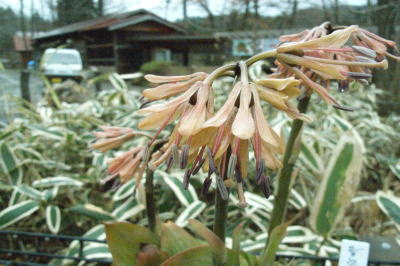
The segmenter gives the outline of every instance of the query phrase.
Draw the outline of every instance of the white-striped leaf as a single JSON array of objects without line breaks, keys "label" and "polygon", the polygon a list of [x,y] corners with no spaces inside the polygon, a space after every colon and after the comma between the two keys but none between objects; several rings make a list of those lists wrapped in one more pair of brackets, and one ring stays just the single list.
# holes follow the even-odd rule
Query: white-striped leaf
[{"label": "white-striped leaf", "polygon": [[361,171],[363,158],[362,149],[363,145],[360,138],[354,137],[354,134],[343,134],[332,155],[327,168],[324,174],[321,184],[318,188],[317,195],[311,210],[310,221],[311,226],[318,234],[327,236],[331,232],[342,217],[344,213],[346,205],[350,202],[357,188]]},{"label": "white-striped leaf", "polygon": [[271,213],[273,208],[272,199],[275,197],[269,197],[271,198],[267,199],[256,194],[249,192],[245,192],[245,197],[249,206],[254,207],[265,210],[267,213]]},{"label": "white-striped leaf", "polygon": [[[189,184],[189,186],[188,190],[185,190],[183,185],[181,181],[176,177],[172,175],[170,175],[164,172],[158,170],[154,173],[162,176],[165,182],[175,194],[178,199],[183,205],[187,207],[188,206],[192,203],[198,200],[198,198],[196,192],[193,187]],[[182,172],[182,176],[183,178],[183,174]]]},{"label": "white-striped leaf", "polygon": [[100,169],[104,168],[106,165],[106,155],[104,153],[100,153],[96,152],[95,154],[94,152],[93,162],[92,160],[93,165],[97,166]]},{"label": "white-striped leaf", "polygon": [[67,177],[62,176],[59,176],[55,177],[49,177],[34,181],[33,184],[34,187],[41,187],[39,188],[58,186],[79,186],[79,187],[83,185],[83,182]]},{"label": "white-striped leaf", "polygon": [[194,202],[193,202],[188,206],[186,208],[178,217],[176,220],[176,225],[183,227],[187,225],[189,219],[193,219],[197,217],[206,207],[206,204],[200,201],[196,201]]},{"label": "white-striped leaf", "polygon": [[59,189],[59,187],[58,186],[54,186],[54,187],[47,189],[42,192],[43,196],[43,198],[45,201],[49,201],[53,199],[57,196]]},{"label": "white-striped leaf", "polygon": [[42,127],[38,125],[29,125],[28,127],[32,130],[32,134],[38,136],[42,136],[48,139],[58,140],[62,140],[64,139],[64,135],[61,130],[53,130],[48,128]]},{"label": "white-striped leaf", "polygon": [[396,226],[400,231],[400,197],[396,197],[391,193],[386,193],[382,191],[378,191],[376,195],[376,198],[378,205],[383,212],[394,221],[394,222]]},{"label": "white-striped leaf", "polygon": [[396,177],[400,179],[400,161],[395,164],[393,164],[389,165],[389,166],[392,172]]},{"label": "white-striped leaf", "polygon": [[303,143],[301,147],[301,151],[300,158],[305,165],[308,167],[315,173],[319,173],[321,172],[323,168],[323,164],[320,157],[319,156],[315,150],[310,146],[304,143]]},{"label": "white-striped leaf", "polygon": [[133,197],[131,197],[122,204],[112,212],[112,215],[118,219],[119,221],[123,221],[130,218],[134,217],[145,209],[145,206],[137,202],[137,200]]},{"label": "white-striped leaf", "polygon": [[56,206],[50,205],[46,207],[46,222],[49,229],[53,234],[57,234],[59,232],[61,223],[61,212],[58,206]]},{"label": "white-striped leaf", "polygon": [[114,216],[113,215],[99,207],[91,204],[87,204],[83,205],[78,205],[71,208],[70,210],[92,218],[95,219],[103,221],[115,220]]},{"label": "white-striped leaf", "polygon": [[88,245],[83,249],[83,254],[85,258],[90,259],[112,259],[112,256],[110,252],[109,251],[108,246],[107,244],[97,243],[92,243]]},{"label": "white-striped leaf", "polygon": [[328,117],[337,125],[337,126],[340,130],[344,132],[353,128],[352,124],[350,123],[346,120],[339,116],[335,114],[332,115]]},{"label": "white-striped leaf", "polygon": [[13,191],[10,198],[8,206],[12,206],[16,204],[22,200],[24,198],[22,194],[18,191],[14,189],[13,190]]},{"label": "white-striped leaf", "polygon": [[304,209],[307,205],[307,204],[305,200],[295,189],[291,189],[289,201],[289,203],[293,206],[298,210]]},{"label": "white-striped leaf", "polygon": [[123,185],[114,193],[113,198],[114,201],[118,201],[126,198],[130,196],[133,196],[133,192],[135,187],[135,179],[131,179],[131,180]]},{"label": "white-striped leaf", "polygon": [[13,185],[17,185],[21,183],[22,181],[22,177],[23,175],[21,167],[18,166],[18,161],[15,155],[5,142],[1,142],[3,143],[0,143],[0,160],[1,166],[3,170],[7,175],[11,184]]},{"label": "white-striped leaf", "polygon": [[39,203],[36,201],[31,200],[27,200],[6,208],[0,212],[0,229],[4,228],[30,215],[36,211],[39,207]]},{"label": "white-striped leaf", "polygon": [[30,198],[34,200],[38,200],[39,201],[43,198],[43,194],[39,191],[27,185],[23,184],[22,185],[16,186],[14,186],[14,189],[24,195],[25,195]]},{"label": "white-striped leaf", "polygon": [[306,243],[310,241],[314,240],[318,238],[318,236],[314,234],[311,230],[305,227],[296,225],[294,226],[289,226],[287,229],[287,234],[283,240],[282,243],[293,244],[302,243]]}]

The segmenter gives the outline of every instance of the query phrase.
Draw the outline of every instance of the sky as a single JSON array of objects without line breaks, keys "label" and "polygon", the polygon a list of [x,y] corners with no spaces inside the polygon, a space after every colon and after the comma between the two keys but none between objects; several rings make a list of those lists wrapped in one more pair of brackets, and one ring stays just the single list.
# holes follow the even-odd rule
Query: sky
[{"label": "sky", "polygon": [[[181,0],[111,0],[105,1],[110,3],[107,7],[106,12],[110,13],[115,12],[124,12],[142,8],[147,9],[160,16],[169,20],[174,21],[182,18]],[[30,14],[32,6],[36,10],[42,15],[50,18],[50,13],[46,3],[49,0],[24,0],[25,8],[25,14]],[[231,7],[226,4],[231,1],[223,0],[209,0],[211,11],[215,14],[221,14],[225,11],[229,11]],[[267,4],[271,2],[271,0],[259,0],[260,13],[272,16],[280,14],[285,7],[280,8],[271,7],[267,8]],[[188,16],[206,16],[206,14],[193,0],[188,9]],[[13,8],[17,12],[19,12],[20,4],[20,0],[0,0],[0,6]],[[306,7],[313,5],[320,5],[322,0],[300,0],[299,8]],[[344,4],[361,5],[365,4],[368,0],[341,0],[340,2]],[[325,0],[328,4],[331,0]],[[167,1],[170,4],[167,6]]]}]

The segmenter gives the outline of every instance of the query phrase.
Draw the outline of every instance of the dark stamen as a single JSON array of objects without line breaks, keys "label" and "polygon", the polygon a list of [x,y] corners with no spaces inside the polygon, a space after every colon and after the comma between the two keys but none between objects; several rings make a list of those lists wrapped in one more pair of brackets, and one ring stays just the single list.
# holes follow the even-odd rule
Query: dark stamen
[{"label": "dark stamen", "polygon": [[139,106],[139,109],[141,109],[145,107],[149,104],[153,102],[155,100],[148,100],[144,102]]},{"label": "dark stamen", "polygon": [[191,176],[191,169],[187,169],[185,172],[183,180],[183,185],[185,190],[187,190],[189,185],[189,180]]},{"label": "dark stamen", "polygon": [[354,109],[350,107],[342,106],[334,104],[335,105],[332,105],[334,108],[345,111],[354,111]]},{"label": "dark stamen", "polygon": [[255,179],[258,184],[260,179],[264,174],[265,166],[265,165],[263,161],[258,161],[256,164],[256,172]]},{"label": "dark stamen", "polygon": [[374,58],[376,58],[377,55],[375,51],[371,49],[361,46],[352,46],[352,48],[354,51],[367,57]]},{"label": "dark stamen", "polygon": [[181,169],[185,169],[187,165],[188,161],[189,153],[189,145],[187,144],[186,143],[183,147],[180,160],[180,167]]},{"label": "dark stamen", "polygon": [[201,188],[201,192],[203,195],[207,194],[212,182],[212,179],[210,178],[206,178],[203,183],[202,190]]},{"label": "dark stamen", "polygon": [[372,77],[372,75],[368,73],[358,72],[347,72],[346,75],[351,78],[354,79],[367,79]]},{"label": "dark stamen", "polygon": [[262,178],[261,176],[260,183],[260,188],[266,199],[268,199],[270,197],[271,193],[269,178],[264,176]]}]

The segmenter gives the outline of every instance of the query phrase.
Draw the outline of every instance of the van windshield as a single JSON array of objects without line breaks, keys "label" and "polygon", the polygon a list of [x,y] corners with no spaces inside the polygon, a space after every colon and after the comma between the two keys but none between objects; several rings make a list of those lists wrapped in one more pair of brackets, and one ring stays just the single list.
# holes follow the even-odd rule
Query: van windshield
[{"label": "van windshield", "polygon": [[45,59],[45,62],[49,64],[80,64],[78,57],[72,54],[62,53],[51,53],[53,54],[48,54]]}]

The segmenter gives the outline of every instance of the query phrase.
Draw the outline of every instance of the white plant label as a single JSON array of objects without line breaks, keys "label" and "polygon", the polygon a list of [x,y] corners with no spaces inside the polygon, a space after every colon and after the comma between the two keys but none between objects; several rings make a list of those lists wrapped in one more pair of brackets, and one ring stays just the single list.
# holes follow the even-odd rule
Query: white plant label
[{"label": "white plant label", "polygon": [[357,241],[353,240],[342,240],[341,245],[339,260],[339,266],[367,266],[368,262],[368,258],[369,254],[370,244],[366,242]]}]

